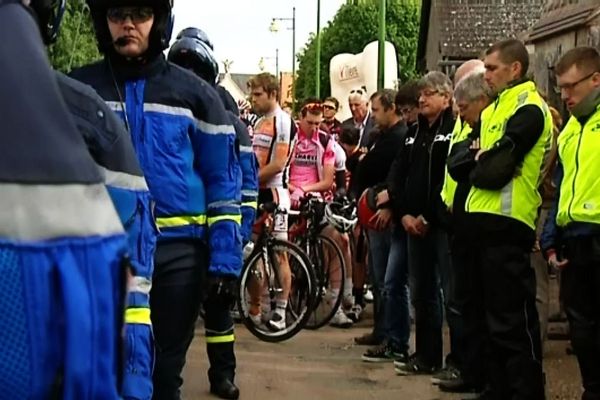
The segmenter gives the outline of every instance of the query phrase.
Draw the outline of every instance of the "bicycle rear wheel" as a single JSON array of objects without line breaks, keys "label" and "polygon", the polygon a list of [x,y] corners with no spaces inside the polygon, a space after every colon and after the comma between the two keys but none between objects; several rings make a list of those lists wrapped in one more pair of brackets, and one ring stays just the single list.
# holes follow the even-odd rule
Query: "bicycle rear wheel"
[{"label": "bicycle rear wheel", "polygon": [[337,243],[329,237],[320,234],[308,248],[308,256],[312,264],[316,269],[315,274],[317,278],[317,291],[315,305],[307,321],[306,326],[307,329],[318,329],[328,324],[333,317],[340,306],[343,297],[346,268],[345,262],[342,251]]},{"label": "bicycle rear wheel", "polygon": [[[278,342],[286,340],[298,333],[305,325],[310,313],[314,306],[316,291],[316,279],[309,260],[302,250],[294,244],[283,240],[272,239],[270,248],[266,249],[267,266],[263,260],[265,256],[262,248],[256,249],[244,266],[241,276],[238,306],[243,323],[251,333],[262,341],[271,342]],[[274,269],[278,267],[281,254],[287,254],[292,276],[291,288],[286,311],[286,325],[285,329],[277,331],[270,330],[265,323],[275,310],[277,295],[281,290],[281,285],[277,279],[269,279]],[[250,315],[250,309],[253,301],[260,301],[261,324],[255,323]],[[260,292],[260,300],[256,298]],[[254,300],[251,294],[254,291]]]}]

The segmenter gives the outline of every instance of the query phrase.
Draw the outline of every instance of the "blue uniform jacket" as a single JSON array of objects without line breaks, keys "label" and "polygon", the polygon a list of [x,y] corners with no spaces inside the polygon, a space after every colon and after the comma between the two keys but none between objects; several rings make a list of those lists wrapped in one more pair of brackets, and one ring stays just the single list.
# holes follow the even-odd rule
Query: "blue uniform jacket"
[{"label": "blue uniform jacket", "polygon": [[241,171],[241,213],[242,217],[241,232],[243,243],[246,243],[251,240],[252,230],[256,215],[258,192],[258,164],[252,146],[252,142],[247,128],[240,118],[231,113],[232,120],[235,128],[239,152],[239,160]]},{"label": "blue uniform jacket", "polygon": [[114,111],[120,113],[129,129],[134,147],[150,190],[156,202],[156,222],[160,232],[159,240],[186,238],[208,239],[210,254],[209,274],[239,276],[242,264],[239,226],[241,221],[239,199],[239,166],[235,152],[235,131],[215,89],[191,73],[166,61],[162,55],[147,64],[131,66],[116,60],[104,60],[71,72],[74,78],[92,86]]}]

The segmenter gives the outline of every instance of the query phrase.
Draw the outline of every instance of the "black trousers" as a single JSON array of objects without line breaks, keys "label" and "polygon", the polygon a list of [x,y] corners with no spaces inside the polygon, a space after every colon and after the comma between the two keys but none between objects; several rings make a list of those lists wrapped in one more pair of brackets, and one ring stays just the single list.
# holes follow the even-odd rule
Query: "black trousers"
[{"label": "black trousers", "polygon": [[[452,272],[447,291],[447,302],[448,318],[452,315],[454,319],[455,335],[451,356],[445,361],[451,363],[460,370],[464,380],[474,387],[483,388],[485,381],[485,376],[482,372],[485,368],[484,358],[485,338],[477,336],[473,337],[467,337],[466,309],[477,310],[473,303],[481,300],[481,282],[474,279],[480,271],[474,269],[479,266],[476,260],[477,255],[473,250],[472,243],[467,235],[457,233],[452,236],[450,244]],[[476,317],[472,315],[472,319]]]},{"label": "black trousers", "polygon": [[[501,400],[544,400],[544,382],[539,324],[535,302],[536,289],[535,274],[530,262],[531,247],[526,244],[492,243],[484,239],[473,243],[473,257],[464,258],[470,262],[467,268],[470,300],[465,303],[464,312],[465,316],[464,320],[468,346],[465,368],[465,378],[476,384],[487,380],[492,390],[493,399]],[[482,367],[482,354],[486,354],[485,361],[487,367],[487,377],[482,373],[486,368]]]},{"label": "black trousers", "polygon": [[[194,337],[195,326],[203,296],[203,286],[208,266],[208,248],[202,241],[181,241],[159,243],[156,250],[153,284],[150,296],[151,316],[155,339],[156,359],[153,377],[154,389],[153,400],[179,400],[183,381],[181,374],[185,364],[187,351]],[[233,380],[235,372],[235,362],[233,336],[233,322],[231,318],[229,304],[224,304],[213,299],[205,299],[205,324],[207,339],[207,351],[210,363],[209,379],[212,383],[224,378]]]},{"label": "black trousers", "polygon": [[561,273],[561,291],[567,316],[569,321],[572,346],[577,357],[585,391],[582,400],[600,400],[600,236],[588,236],[568,240],[566,244],[565,256],[570,262]]}]

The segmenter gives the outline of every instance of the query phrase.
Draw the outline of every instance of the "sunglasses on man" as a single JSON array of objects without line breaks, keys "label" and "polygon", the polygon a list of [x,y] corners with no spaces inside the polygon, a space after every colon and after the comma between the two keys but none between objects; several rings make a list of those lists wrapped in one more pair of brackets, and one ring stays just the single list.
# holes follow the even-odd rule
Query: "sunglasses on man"
[{"label": "sunglasses on man", "polygon": [[149,7],[116,7],[114,8],[109,8],[107,11],[107,16],[108,20],[114,23],[124,23],[127,19],[131,19],[134,24],[137,24],[145,22],[149,20],[153,17],[154,13],[153,8]]},{"label": "sunglasses on man", "polygon": [[360,88],[351,90],[350,93],[350,95],[357,94],[361,96],[368,94],[365,86],[363,86]]}]

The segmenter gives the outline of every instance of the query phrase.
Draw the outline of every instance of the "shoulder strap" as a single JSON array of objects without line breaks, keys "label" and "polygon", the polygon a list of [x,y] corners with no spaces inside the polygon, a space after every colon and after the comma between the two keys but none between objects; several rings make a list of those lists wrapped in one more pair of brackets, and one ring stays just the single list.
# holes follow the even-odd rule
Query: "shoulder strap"
[{"label": "shoulder strap", "polygon": [[331,136],[325,132],[321,131],[319,131],[319,140],[324,149],[326,149],[331,138]]}]

